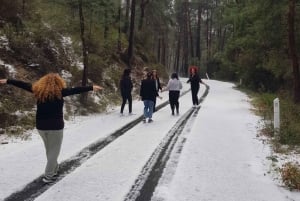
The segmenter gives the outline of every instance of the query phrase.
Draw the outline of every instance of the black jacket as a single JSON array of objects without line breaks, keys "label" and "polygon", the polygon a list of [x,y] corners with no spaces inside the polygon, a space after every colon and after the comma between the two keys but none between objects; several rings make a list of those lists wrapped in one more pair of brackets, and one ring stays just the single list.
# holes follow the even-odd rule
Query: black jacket
[{"label": "black jacket", "polygon": [[121,95],[124,97],[130,96],[132,91],[133,85],[130,77],[128,76],[124,76],[126,77],[122,77],[122,79],[120,81],[120,87]]},{"label": "black jacket", "polygon": [[[63,111],[64,100],[63,99],[59,99],[51,100],[41,103],[37,102],[36,123],[36,128],[40,130],[59,130],[64,128]],[[81,93],[93,90],[93,86],[89,86],[85,87],[65,88],[61,91],[63,97],[67,96]],[[9,79],[6,84],[10,84],[23,89],[32,93],[32,84],[28,83],[22,81]]]},{"label": "black jacket", "polygon": [[190,76],[190,77],[187,82],[187,83],[191,83],[191,88],[194,89],[199,89],[200,85],[201,82],[202,84],[202,81],[198,74],[193,75],[195,76]]},{"label": "black jacket", "polygon": [[154,80],[156,85],[156,89],[157,91],[162,90],[161,83],[160,84],[160,80],[157,76],[156,80]]},{"label": "black jacket", "polygon": [[148,100],[155,101],[155,100],[158,95],[158,93],[156,89],[155,81],[152,79],[144,79],[143,81],[142,79],[140,91],[140,95],[143,101],[144,100]]}]

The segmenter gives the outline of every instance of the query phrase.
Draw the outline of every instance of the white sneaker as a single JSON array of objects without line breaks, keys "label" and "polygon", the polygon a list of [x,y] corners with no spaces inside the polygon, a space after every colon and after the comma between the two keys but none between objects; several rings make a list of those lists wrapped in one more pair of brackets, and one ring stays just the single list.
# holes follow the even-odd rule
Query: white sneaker
[{"label": "white sneaker", "polygon": [[49,184],[47,183],[52,183],[56,181],[58,177],[59,176],[48,177],[50,176],[44,176],[42,179],[43,182]]}]

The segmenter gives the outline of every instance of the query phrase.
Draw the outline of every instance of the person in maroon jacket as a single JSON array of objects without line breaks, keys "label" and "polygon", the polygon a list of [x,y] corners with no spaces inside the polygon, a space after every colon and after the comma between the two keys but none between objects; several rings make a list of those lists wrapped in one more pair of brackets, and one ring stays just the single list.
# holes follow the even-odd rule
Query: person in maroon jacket
[{"label": "person in maroon jacket", "polygon": [[95,91],[102,90],[102,87],[97,85],[82,87],[67,88],[65,82],[58,74],[54,73],[49,73],[41,78],[33,84],[25,82],[19,80],[7,79],[0,79],[0,84],[9,84],[25,90],[29,92],[33,93],[37,101],[36,123],[36,127],[44,143],[47,159],[47,164],[45,169],[45,173],[43,178],[43,182],[48,183],[54,182],[57,178],[58,174],[58,164],[57,160],[60,152],[63,136],[64,121],[63,118],[63,109],[64,101],[63,97],[81,93],[90,91],[94,90]]}]

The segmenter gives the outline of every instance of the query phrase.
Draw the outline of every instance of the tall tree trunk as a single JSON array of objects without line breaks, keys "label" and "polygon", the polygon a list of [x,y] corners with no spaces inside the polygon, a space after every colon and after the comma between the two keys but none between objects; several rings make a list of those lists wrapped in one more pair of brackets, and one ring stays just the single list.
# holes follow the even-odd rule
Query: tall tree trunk
[{"label": "tall tree trunk", "polygon": [[188,2],[189,4],[188,0],[187,0],[184,2],[183,3],[183,36],[184,34],[183,39],[183,62],[184,60],[183,67],[183,71],[184,75],[187,75],[189,62],[189,42],[188,25]]},{"label": "tall tree trunk", "polygon": [[195,57],[194,56],[194,46],[193,33],[192,29],[191,20],[190,10],[188,7],[187,13],[188,11],[187,17],[188,15],[188,29],[190,40],[190,48],[191,58]]},{"label": "tall tree trunk", "polygon": [[141,30],[143,26],[143,23],[145,15],[145,10],[146,6],[149,2],[151,0],[141,0],[140,7],[140,13],[141,11],[140,15],[138,29]]},{"label": "tall tree trunk", "polygon": [[119,0],[118,16],[118,37],[117,48],[120,53],[122,51],[121,42],[121,16],[122,4],[122,0]]},{"label": "tall tree trunk", "polygon": [[80,27],[80,34],[82,45],[83,64],[84,67],[83,72],[82,82],[82,86],[86,86],[87,84],[88,65],[88,52],[85,37],[85,25],[83,13],[82,6],[82,0],[78,0],[79,5],[79,9]]},{"label": "tall tree trunk", "polygon": [[209,58],[209,12],[207,8],[206,13],[206,43],[207,55],[206,62],[208,62]]},{"label": "tall tree trunk", "polygon": [[179,74],[179,66],[180,60],[181,54],[180,56],[181,48],[181,31],[179,26],[178,28],[178,36],[177,45],[175,57],[175,61],[174,68],[175,72],[178,72]]},{"label": "tall tree trunk", "polygon": [[299,103],[300,101],[300,85],[299,70],[299,66],[297,54],[295,39],[295,6],[296,0],[289,0],[289,4],[288,21],[288,29],[289,47],[290,55],[292,64],[294,81],[294,101],[295,103]]},{"label": "tall tree trunk", "polygon": [[125,19],[124,28],[123,32],[127,34],[129,25],[129,14],[130,10],[131,2],[130,0],[126,0],[126,4]]},{"label": "tall tree trunk", "polygon": [[225,27],[223,31],[221,42],[221,51],[225,50],[224,49],[226,37],[227,28]]},{"label": "tall tree trunk", "polygon": [[166,47],[165,36],[163,33],[162,42],[162,51],[161,62],[165,67],[166,65]]},{"label": "tall tree trunk", "polygon": [[157,60],[159,64],[161,61],[161,38],[159,37],[157,41],[158,41],[157,52]]},{"label": "tall tree trunk", "polygon": [[127,61],[130,68],[131,66],[131,62],[133,55],[134,36],[135,24],[135,12],[136,0],[132,0],[131,5],[131,10],[130,27],[129,44],[128,48],[128,52]]},{"label": "tall tree trunk", "polygon": [[209,28],[209,49],[208,54],[209,52],[208,56],[209,60],[211,58],[212,50],[212,42],[213,40],[212,35],[213,19],[213,11],[214,10],[210,9],[210,13]]},{"label": "tall tree trunk", "polygon": [[109,26],[108,23],[108,16],[107,3],[104,9],[104,39],[107,39],[108,35]]},{"label": "tall tree trunk", "polygon": [[22,0],[22,15],[25,16],[25,2],[26,4],[25,0]]},{"label": "tall tree trunk", "polygon": [[201,59],[201,21],[202,9],[200,4],[199,3],[198,7],[197,28],[197,32],[196,47],[196,57],[197,55],[199,62]]}]

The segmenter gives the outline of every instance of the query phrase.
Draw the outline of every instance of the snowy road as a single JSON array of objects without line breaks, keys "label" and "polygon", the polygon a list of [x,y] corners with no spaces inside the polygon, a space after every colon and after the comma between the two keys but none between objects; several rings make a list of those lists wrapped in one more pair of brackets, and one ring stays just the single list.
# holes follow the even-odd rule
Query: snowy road
[{"label": "snowy road", "polygon": [[[152,198],[153,201],[277,201],[300,200],[300,193],[292,193],[277,185],[267,173],[268,169],[266,158],[269,153],[268,147],[263,146],[260,141],[256,139],[256,128],[259,118],[251,113],[247,96],[238,91],[234,90],[232,84],[210,80],[206,81],[210,86],[210,91],[206,99],[201,105],[198,115],[194,115],[184,128],[167,163],[162,176]],[[38,201],[121,201],[125,200],[139,176],[143,176],[141,172],[150,158],[171,129],[191,108],[191,96],[190,93],[180,98],[180,116],[171,117],[169,106],[165,107],[154,114],[154,124],[138,124],[104,148],[37,198]],[[19,143],[12,143],[0,146],[0,201],[21,188],[42,174],[45,161],[43,147],[39,137],[35,136],[31,141]],[[60,158],[61,161],[68,159],[88,145],[105,138],[119,128],[136,119],[140,115],[118,117],[118,109],[109,114],[87,118],[83,121],[68,124],[65,133],[63,147]],[[143,106],[141,102],[135,102],[133,111],[140,114]],[[163,93],[164,102],[167,98],[167,93]],[[184,90],[189,89],[188,85],[184,84]],[[199,93],[203,94],[204,86]]]}]

